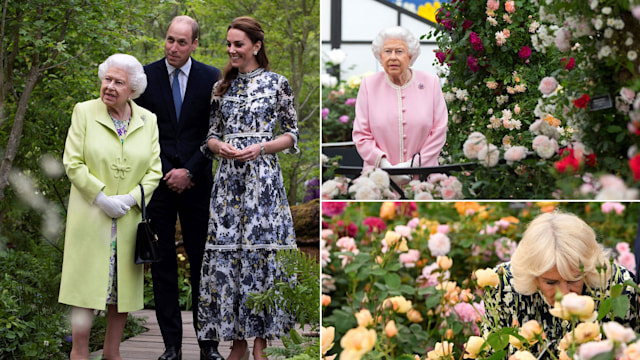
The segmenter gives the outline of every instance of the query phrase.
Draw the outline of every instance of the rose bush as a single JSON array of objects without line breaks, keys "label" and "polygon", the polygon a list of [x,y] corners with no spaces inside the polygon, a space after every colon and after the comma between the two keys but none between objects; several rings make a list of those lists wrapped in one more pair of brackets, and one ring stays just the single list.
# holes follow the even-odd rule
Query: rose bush
[{"label": "rose bush", "polygon": [[[323,324],[330,339],[323,339],[323,353],[327,359],[423,359],[487,358],[501,351],[512,351],[512,358],[530,359],[529,345],[545,341],[539,324],[527,322],[520,328],[492,329],[483,333],[485,307],[492,306],[482,302],[482,287],[497,285],[498,275],[491,269],[499,263],[509,260],[527,224],[541,212],[553,211],[559,203],[512,203],[440,202],[430,203],[394,202],[338,202],[324,201],[321,244],[323,303]],[[639,210],[636,204],[604,203],[561,203],[562,209],[576,214],[592,226],[604,246],[613,249],[617,261],[630,251],[629,244],[634,240]],[[581,345],[594,337],[595,328],[580,324],[576,317],[574,338],[567,339],[567,354],[574,355]],[[607,324],[610,329],[607,338],[617,337],[628,341],[628,332]],[[594,309],[578,309],[570,300],[565,301],[566,308],[583,317]],[[638,351],[638,345],[625,341],[626,352]],[[623,347],[614,346],[616,352]]]}]

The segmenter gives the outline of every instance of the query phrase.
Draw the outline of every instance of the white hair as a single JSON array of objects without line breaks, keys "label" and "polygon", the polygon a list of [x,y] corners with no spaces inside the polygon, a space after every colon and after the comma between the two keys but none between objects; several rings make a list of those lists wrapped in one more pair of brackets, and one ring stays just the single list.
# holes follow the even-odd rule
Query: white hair
[{"label": "white hair", "polygon": [[126,54],[113,54],[107,58],[104,62],[99,65],[98,74],[100,80],[103,80],[105,74],[112,66],[123,70],[127,72],[131,89],[134,91],[131,98],[134,99],[140,96],[146,88],[147,84],[147,79],[142,64],[133,56]]},{"label": "white hair", "polygon": [[413,65],[420,54],[420,42],[411,32],[404,28],[399,26],[394,26],[381,30],[373,41],[372,44],[372,51],[378,62],[381,62],[381,56],[383,44],[388,40],[391,39],[401,40],[406,44],[408,52],[411,58],[409,66]]}]

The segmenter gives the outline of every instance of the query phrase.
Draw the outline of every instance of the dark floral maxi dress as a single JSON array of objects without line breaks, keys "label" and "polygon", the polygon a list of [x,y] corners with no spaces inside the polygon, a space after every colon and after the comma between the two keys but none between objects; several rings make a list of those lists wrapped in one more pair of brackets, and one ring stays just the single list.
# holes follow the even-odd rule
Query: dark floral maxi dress
[{"label": "dark floral maxi dress", "polygon": [[[260,293],[272,288],[276,282],[283,281],[293,284],[296,278],[286,278],[282,271],[282,264],[276,263],[276,254],[279,250],[296,248],[293,223],[284,187],[280,166],[276,154],[265,154],[252,161],[243,162],[220,158],[211,195],[208,235],[201,271],[200,298],[198,313],[198,339],[203,340],[213,340],[224,341],[245,339],[257,336],[268,339],[278,338],[287,333],[294,324],[293,316],[280,307],[258,313],[248,308],[246,304],[249,293]],[[299,151],[297,147],[298,132],[293,93],[286,78],[275,73],[260,68],[250,73],[240,73],[222,97],[212,96],[211,125],[208,136],[231,144],[237,149],[242,149],[250,145],[271,140],[278,125],[281,133],[291,135],[297,144],[284,151],[292,154]],[[213,156],[205,144],[202,149],[206,156]]]}]

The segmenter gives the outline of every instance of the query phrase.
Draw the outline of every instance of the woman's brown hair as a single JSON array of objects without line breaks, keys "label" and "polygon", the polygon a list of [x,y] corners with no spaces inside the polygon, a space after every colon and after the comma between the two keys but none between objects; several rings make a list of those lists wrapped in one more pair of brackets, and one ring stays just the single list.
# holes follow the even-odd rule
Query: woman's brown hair
[{"label": "woman's brown hair", "polygon": [[[236,29],[244,32],[250,40],[253,45],[259,41],[261,43],[261,47],[256,57],[259,67],[270,70],[269,63],[265,49],[264,36],[264,32],[259,22],[253,18],[248,16],[242,16],[234,19],[229,26],[227,30]],[[233,67],[230,60],[228,61],[223,70],[224,75],[222,80],[215,90],[215,95],[220,96],[224,94],[230,86],[232,81],[238,76],[238,69]]]}]

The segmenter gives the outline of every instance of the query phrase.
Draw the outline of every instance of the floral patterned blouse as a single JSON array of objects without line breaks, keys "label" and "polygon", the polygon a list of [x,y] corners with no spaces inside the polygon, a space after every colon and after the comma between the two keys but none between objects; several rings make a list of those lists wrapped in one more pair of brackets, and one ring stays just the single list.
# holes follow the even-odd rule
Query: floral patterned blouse
[{"label": "floral patterned blouse", "polygon": [[[514,327],[521,325],[530,320],[537,320],[543,329],[549,344],[549,349],[553,354],[557,354],[557,345],[570,327],[569,321],[555,317],[548,312],[553,306],[549,304],[540,290],[530,295],[523,295],[516,292],[512,286],[513,276],[510,261],[497,266],[495,270],[499,274],[503,271],[498,287],[485,291],[484,298],[488,324],[484,325],[484,332],[488,333],[490,328]],[[616,318],[612,319],[608,316],[602,319],[601,323],[613,320],[638,332],[639,302],[639,295],[633,287],[627,286],[623,290],[623,296],[630,298],[630,306],[624,319]],[[624,267],[613,264],[611,270],[612,276],[604,291],[605,296],[609,296],[612,285],[621,284],[628,280],[633,280],[633,274]],[[602,289],[590,289],[585,285],[581,295],[590,295],[594,298],[596,312],[599,307],[599,298],[603,293]],[[531,349],[534,355],[540,354],[541,350],[535,347]],[[542,358],[550,358],[548,350]]]}]

